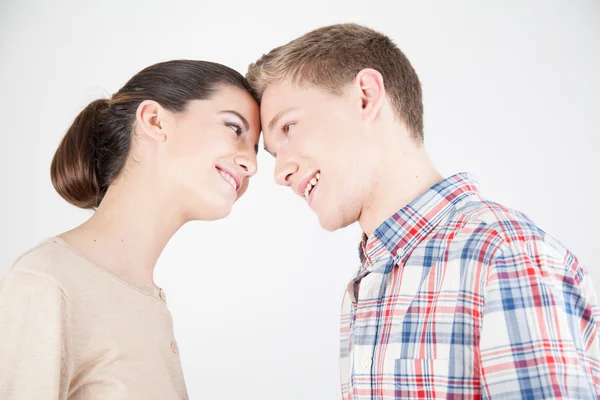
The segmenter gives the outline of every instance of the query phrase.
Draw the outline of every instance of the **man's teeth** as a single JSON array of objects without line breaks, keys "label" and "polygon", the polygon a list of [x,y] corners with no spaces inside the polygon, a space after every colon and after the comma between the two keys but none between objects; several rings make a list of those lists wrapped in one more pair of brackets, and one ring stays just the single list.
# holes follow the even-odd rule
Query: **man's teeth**
[{"label": "man's teeth", "polygon": [[320,173],[317,173],[309,182],[306,187],[305,190],[304,194],[305,198],[308,198],[312,189],[316,186],[320,178]]},{"label": "man's teeth", "polygon": [[229,174],[222,171],[219,171],[225,180],[231,184],[234,190],[237,190],[237,184],[234,178],[230,175]]}]

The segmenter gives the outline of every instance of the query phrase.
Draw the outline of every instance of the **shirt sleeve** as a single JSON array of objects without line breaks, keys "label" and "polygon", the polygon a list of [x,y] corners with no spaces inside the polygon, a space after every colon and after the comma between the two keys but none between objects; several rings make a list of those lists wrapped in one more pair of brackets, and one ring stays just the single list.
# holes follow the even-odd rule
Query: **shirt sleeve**
[{"label": "shirt sleeve", "polygon": [[524,245],[523,251],[515,251],[507,246],[494,260],[489,271],[486,287],[484,312],[480,340],[480,366],[482,399],[598,399],[600,355],[600,347],[598,337],[598,308],[595,294],[588,277],[573,258],[567,259],[544,253],[535,245]]},{"label": "shirt sleeve", "polygon": [[47,278],[24,271],[11,271],[0,280],[0,398],[5,400],[56,399],[67,399],[69,374],[68,359],[68,340],[66,311],[64,294],[61,289]]}]

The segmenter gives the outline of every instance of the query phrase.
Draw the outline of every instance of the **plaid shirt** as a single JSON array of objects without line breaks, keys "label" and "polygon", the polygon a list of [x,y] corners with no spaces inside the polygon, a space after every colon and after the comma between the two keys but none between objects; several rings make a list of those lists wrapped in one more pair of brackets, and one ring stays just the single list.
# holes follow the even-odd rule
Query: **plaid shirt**
[{"label": "plaid shirt", "polygon": [[520,213],[483,199],[469,174],[458,174],[437,184],[384,222],[369,239],[361,244],[361,266],[356,277],[348,285],[342,306],[341,329],[341,379],[343,399],[598,399],[600,391],[600,314],[594,290],[589,276],[572,253]]}]

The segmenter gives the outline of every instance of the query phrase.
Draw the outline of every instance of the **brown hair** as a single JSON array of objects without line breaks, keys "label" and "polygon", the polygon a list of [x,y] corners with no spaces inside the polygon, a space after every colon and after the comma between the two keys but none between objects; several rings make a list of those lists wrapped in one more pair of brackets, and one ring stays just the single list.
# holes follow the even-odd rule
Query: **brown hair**
[{"label": "brown hair", "polygon": [[95,209],[99,206],[109,186],[122,171],[130,151],[132,139],[132,133],[138,106],[143,100],[154,100],[171,112],[183,112],[189,101],[208,99],[215,93],[219,85],[232,85],[250,92],[251,88],[243,76],[231,68],[215,63],[205,61],[175,60],[153,65],[142,70],[132,78],[116,93],[109,99],[101,99],[93,101],[77,116],[58,147],[51,164],[51,178],[56,191],[68,202],[81,208]]},{"label": "brown hair", "polygon": [[387,93],[393,105],[395,113],[407,126],[413,136],[420,144],[423,140],[423,108],[421,86],[418,76],[405,55],[393,42],[390,38],[369,28],[355,24],[338,24],[324,27],[314,30],[280,47],[275,48],[250,65],[246,77],[259,99],[268,85],[284,79],[291,79],[293,83],[300,85],[305,84],[323,88],[333,93],[340,94],[343,87],[350,83],[362,69],[373,68],[382,74]]}]

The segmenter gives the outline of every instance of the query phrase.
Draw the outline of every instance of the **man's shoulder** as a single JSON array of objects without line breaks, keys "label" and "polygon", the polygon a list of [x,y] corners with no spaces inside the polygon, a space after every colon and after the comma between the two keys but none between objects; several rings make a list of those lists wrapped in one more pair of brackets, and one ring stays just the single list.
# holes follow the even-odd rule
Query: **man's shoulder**
[{"label": "man's shoulder", "polygon": [[501,249],[504,254],[528,253],[532,256],[542,253],[549,256],[561,259],[568,257],[574,257],[564,245],[540,227],[524,213],[495,202],[483,198],[479,196],[473,196],[465,201],[457,204],[448,222],[455,225],[457,229],[456,235],[462,235],[465,246],[471,246],[488,247],[497,255]]},{"label": "man's shoulder", "polygon": [[501,238],[507,243],[532,240],[543,240],[547,234],[533,221],[524,213],[495,202],[485,199],[479,196],[469,196],[471,197],[456,205],[451,216],[451,221],[461,221],[463,226],[468,226],[475,230],[471,233],[482,235],[489,235]]}]

